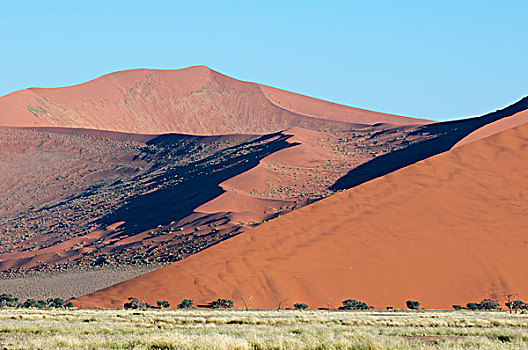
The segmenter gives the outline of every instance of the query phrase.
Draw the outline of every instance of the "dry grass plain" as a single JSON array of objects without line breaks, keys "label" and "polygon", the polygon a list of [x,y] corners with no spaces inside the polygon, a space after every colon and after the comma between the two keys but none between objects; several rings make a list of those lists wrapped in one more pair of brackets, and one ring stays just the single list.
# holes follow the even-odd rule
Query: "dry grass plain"
[{"label": "dry grass plain", "polygon": [[409,312],[405,311],[385,312],[381,311],[347,312],[316,310],[303,311],[181,310],[161,310],[135,311],[118,309],[108,310],[36,310],[2,309],[0,313],[0,346],[5,349],[454,349],[528,349],[528,315],[502,312],[436,311]]}]

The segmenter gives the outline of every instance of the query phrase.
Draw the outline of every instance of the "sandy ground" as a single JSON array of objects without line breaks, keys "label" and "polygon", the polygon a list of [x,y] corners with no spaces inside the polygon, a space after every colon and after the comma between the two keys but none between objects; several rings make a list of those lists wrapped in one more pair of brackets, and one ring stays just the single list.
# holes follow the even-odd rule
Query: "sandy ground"
[{"label": "sandy ground", "polygon": [[76,297],[90,293],[110,285],[150,272],[158,267],[150,264],[149,266],[130,267],[126,268],[122,267],[101,267],[89,270],[75,269],[71,269],[63,273],[39,273],[32,275],[19,278],[3,279],[0,280],[0,291],[3,293],[9,293],[23,300],[30,298],[37,299],[35,300],[59,297],[66,299]]}]

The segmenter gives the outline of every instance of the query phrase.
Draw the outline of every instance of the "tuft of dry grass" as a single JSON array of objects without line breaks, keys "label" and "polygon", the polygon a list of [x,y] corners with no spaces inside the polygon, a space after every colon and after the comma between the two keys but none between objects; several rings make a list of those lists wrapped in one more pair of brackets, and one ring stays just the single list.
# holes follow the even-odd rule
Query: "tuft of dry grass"
[{"label": "tuft of dry grass", "polygon": [[222,310],[35,310],[1,309],[0,314],[0,346],[10,349],[216,349],[379,349],[515,349],[528,348],[528,315],[499,312],[445,312],[439,311],[417,312],[382,312],[378,311],[358,312],[316,311]]}]

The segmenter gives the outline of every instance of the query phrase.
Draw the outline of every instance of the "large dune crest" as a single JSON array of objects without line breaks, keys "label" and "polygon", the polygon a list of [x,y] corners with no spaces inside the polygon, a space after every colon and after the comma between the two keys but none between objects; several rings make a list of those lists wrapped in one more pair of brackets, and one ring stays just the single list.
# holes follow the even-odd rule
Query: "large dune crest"
[{"label": "large dune crest", "polygon": [[128,296],[143,296],[150,302],[165,298],[174,304],[185,298],[193,298],[201,304],[219,297],[231,298],[237,302],[243,297],[253,296],[253,307],[276,308],[279,301],[287,299],[287,303],[305,302],[314,307],[337,306],[344,298],[356,298],[380,308],[387,306],[403,307],[406,299],[419,299],[425,308],[450,308],[452,304],[462,304],[488,297],[500,298],[505,290],[519,292],[522,298],[528,297],[528,278],[524,272],[528,246],[526,239],[528,184],[524,175],[528,172],[528,125],[525,124],[430,158],[354,188],[340,193],[288,214],[172,265],[75,300],[77,306],[112,307],[121,306]]},{"label": "large dune crest", "polygon": [[336,128],[349,128],[355,124],[374,124],[379,123],[402,124],[424,124],[424,120],[401,117],[344,106],[253,83],[244,82],[226,76],[203,66],[176,70],[162,70],[140,69],[112,73],[82,84],[63,88],[33,88],[16,92],[0,98],[0,127],[71,127],[146,134],[179,133],[198,135],[241,134],[267,134],[297,126],[318,130]]}]

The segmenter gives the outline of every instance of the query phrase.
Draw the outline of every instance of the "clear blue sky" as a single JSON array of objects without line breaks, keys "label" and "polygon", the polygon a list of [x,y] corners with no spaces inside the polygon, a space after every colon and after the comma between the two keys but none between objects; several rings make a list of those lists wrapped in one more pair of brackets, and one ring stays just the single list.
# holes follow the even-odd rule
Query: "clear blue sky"
[{"label": "clear blue sky", "polygon": [[440,120],[476,115],[505,106],[528,94],[528,1],[422,1],[204,1],[2,1],[0,8],[0,95],[31,86],[54,87],[80,83],[113,71],[134,68],[181,68],[193,65],[205,65],[239,79],[254,81],[348,105],[398,114]]}]

